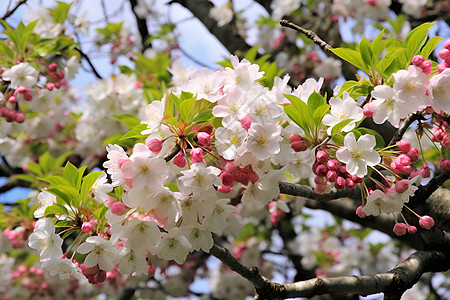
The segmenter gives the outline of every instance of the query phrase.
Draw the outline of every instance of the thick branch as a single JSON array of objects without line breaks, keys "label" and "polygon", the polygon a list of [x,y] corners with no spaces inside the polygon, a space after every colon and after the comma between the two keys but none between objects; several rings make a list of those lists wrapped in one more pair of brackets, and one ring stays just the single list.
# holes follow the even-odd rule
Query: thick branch
[{"label": "thick branch", "polygon": [[323,194],[319,194],[315,193],[313,189],[309,186],[305,185],[294,184],[285,182],[280,182],[279,186],[280,190],[280,193],[294,196],[298,196],[303,197],[314,200],[325,201],[335,200],[341,198],[346,198],[346,197],[354,199],[361,199],[361,192],[359,187],[352,189],[346,189],[334,192]]},{"label": "thick branch", "polygon": [[222,44],[231,53],[241,57],[251,48],[241,36],[240,36],[235,27],[232,23],[227,24],[221,27],[218,26],[216,21],[209,16],[209,10],[215,6],[209,1],[205,0],[173,0],[168,3],[178,3],[190,11],[198,20],[202,22],[205,26]]},{"label": "thick branch", "polygon": [[402,125],[397,131],[392,138],[388,146],[394,145],[394,144],[402,138],[406,131],[412,123],[420,118],[420,115],[413,113],[415,114],[411,114],[406,117]]},{"label": "thick branch", "polygon": [[288,284],[280,284],[272,282],[261,275],[256,267],[250,269],[243,265],[226,249],[220,246],[215,245],[210,249],[210,254],[214,256],[231,269],[252,283],[256,289],[257,294],[254,299],[281,299],[301,297],[311,297],[316,295],[327,294],[343,295],[348,294],[368,295],[383,292],[390,296],[388,297],[401,295],[418,281],[422,274],[426,272],[440,272],[450,269],[450,260],[447,253],[436,251],[420,251],[413,254],[390,271],[385,273],[368,276],[348,276],[324,279],[319,278]]},{"label": "thick branch", "polygon": [[148,40],[150,37],[146,19],[144,19],[138,16],[135,11],[135,7],[137,6],[137,0],[130,0],[131,7],[136,19],[138,30],[140,34],[142,42],[143,48],[142,47],[142,52],[148,48],[151,48],[151,44]]},{"label": "thick branch", "polygon": [[6,183],[4,185],[0,186],[0,194],[12,190],[13,188],[20,187],[25,187],[27,188],[31,186],[30,182],[18,179],[14,177],[10,177]]}]

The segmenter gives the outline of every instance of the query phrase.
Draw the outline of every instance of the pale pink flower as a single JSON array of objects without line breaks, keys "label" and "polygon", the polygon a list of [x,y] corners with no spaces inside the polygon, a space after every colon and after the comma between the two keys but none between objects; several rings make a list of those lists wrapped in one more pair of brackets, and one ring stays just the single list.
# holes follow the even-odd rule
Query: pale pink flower
[{"label": "pale pink flower", "polygon": [[441,110],[445,112],[450,112],[450,103],[449,99],[450,91],[450,69],[448,68],[441,73],[432,77],[430,81],[428,92],[431,100],[431,105],[436,112],[438,112]]},{"label": "pale pink flower", "polygon": [[85,259],[84,264],[87,267],[93,267],[98,264],[100,269],[106,271],[110,271],[114,268],[113,259],[116,254],[117,254],[117,250],[111,242],[99,236],[92,236],[87,238],[85,242],[80,245],[77,250],[80,254],[88,254]]},{"label": "pale pink flower", "polygon": [[363,116],[363,110],[359,107],[354,99],[349,96],[348,92],[343,92],[343,99],[333,97],[329,100],[331,107],[331,113],[324,116],[322,122],[329,127],[326,132],[330,135],[333,127],[342,121],[349,119],[353,120],[345,126],[341,131],[347,132],[352,130],[356,126],[356,122],[362,120]]}]

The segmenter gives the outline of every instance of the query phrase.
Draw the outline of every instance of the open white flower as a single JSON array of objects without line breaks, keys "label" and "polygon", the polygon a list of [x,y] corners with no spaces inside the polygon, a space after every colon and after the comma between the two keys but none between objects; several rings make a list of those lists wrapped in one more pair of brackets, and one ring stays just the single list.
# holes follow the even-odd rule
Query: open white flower
[{"label": "open white flower", "polygon": [[22,86],[30,88],[36,83],[38,79],[39,71],[34,68],[30,63],[22,62],[4,71],[2,75],[2,78],[7,81],[11,81],[11,88],[17,88],[18,86]]},{"label": "open white flower", "polygon": [[113,188],[113,186],[107,182],[108,180],[106,174],[107,173],[102,173],[99,177],[94,183],[91,188],[91,190],[93,193],[95,198],[99,203],[103,203],[107,197],[107,193],[111,192]]},{"label": "open white flower", "polygon": [[363,207],[363,211],[366,215],[370,215],[377,216],[382,213],[390,214],[391,213],[400,212],[405,202],[403,197],[397,193],[386,194],[380,190],[376,190],[367,197],[367,204]]},{"label": "open white flower", "polygon": [[156,254],[159,258],[169,260],[173,260],[179,264],[183,264],[187,256],[191,250],[192,246],[184,235],[181,235],[179,228],[174,228],[170,230],[169,229],[168,233],[163,235],[163,239],[159,244],[156,250]]},{"label": "open white flower", "polygon": [[56,259],[51,259],[42,263],[41,267],[49,272],[52,277],[58,275],[61,280],[69,279],[72,276],[77,279],[81,279],[85,278],[80,268],[76,266],[73,262],[66,258],[60,258]]},{"label": "open white flower", "polygon": [[345,136],[344,141],[344,146],[337,150],[336,155],[337,159],[342,162],[346,164],[347,170],[349,174],[354,175],[361,177],[365,176],[367,173],[367,166],[374,166],[378,164],[381,160],[380,156],[377,151],[373,150],[376,144],[375,136],[368,134],[362,135],[357,142],[354,133],[350,132]]},{"label": "open white flower", "polygon": [[349,96],[348,92],[343,92],[343,99],[332,97],[330,100],[331,110],[331,114],[326,114],[323,118],[323,124],[330,126],[327,130],[328,135],[332,135],[331,134],[333,127],[342,121],[349,119],[353,120],[345,126],[341,131],[347,132],[352,130],[355,126],[358,121],[362,120],[363,116],[363,110],[359,107],[354,99]]},{"label": "open white flower", "polygon": [[110,271],[114,268],[113,259],[117,252],[117,250],[111,242],[99,236],[91,236],[86,239],[86,242],[80,245],[77,250],[81,254],[88,254],[84,262],[84,265],[89,268],[89,267],[93,267],[98,264],[100,269],[106,271]]},{"label": "open white flower", "polygon": [[60,258],[62,255],[62,250],[61,248],[63,241],[60,236],[55,233],[55,227],[52,222],[48,217],[44,219],[40,219],[36,224],[36,228],[33,233],[29,237],[28,242],[29,248],[40,250],[40,260],[43,261],[55,258]]},{"label": "open white flower", "polygon": [[37,204],[38,205],[36,210],[34,213],[34,217],[37,218],[42,218],[44,215],[46,208],[54,204],[56,204],[57,201],[56,196],[44,190],[38,194],[37,199],[38,199]]},{"label": "open white flower", "polygon": [[441,74],[436,75],[431,78],[429,87],[428,91],[431,99],[431,104],[434,110],[437,112],[440,110],[447,112],[450,112],[450,103],[449,99],[450,89],[450,69],[445,69]]},{"label": "open white flower", "polygon": [[381,124],[388,120],[394,127],[398,127],[402,118],[406,117],[408,110],[405,106],[409,104],[402,102],[397,98],[395,92],[393,88],[387,85],[380,85],[375,87],[371,94],[375,98],[368,105],[371,112],[373,112],[373,121],[377,124]]},{"label": "open white flower", "polygon": [[217,128],[215,134],[216,140],[215,145],[219,154],[228,160],[232,160],[238,156],[242,156],[246,149],[244,142],[247,136],[247,131],[243,128],[239,122],[232,122],[229,126],[225,127],[221,127]]},{"label": "open white flower", "polygon": [[123,247],[120,248],[118,256],[116,257],[116,261],[118,258],[118,269],[122,275],[135,273],[136,276],[141,275],[148,275],[147,261],[144,254],[136,252],[129,248]]},{"label": "open white flower", "polygon": [[258,160],[264,160],[271,157],[272,155],[277,154],[280,150],[280,144],[279,142],[283,139],[280,135],[281,131],[281,126],[277,124],[269,123],[262,124],[260,123],[252,123],[252,124],[248,131],[247,151],[253,153]]},{"label": "open white flower", "polygon": [[147,251],[156,247],[160,240],[161,236],[160,231],[157,225],[150,221],[146,221],[135,219],[128,222],[124,229],[124,236],[127,237],[127,241],[125,243],[126,246],[139,253],[144,253]]}]

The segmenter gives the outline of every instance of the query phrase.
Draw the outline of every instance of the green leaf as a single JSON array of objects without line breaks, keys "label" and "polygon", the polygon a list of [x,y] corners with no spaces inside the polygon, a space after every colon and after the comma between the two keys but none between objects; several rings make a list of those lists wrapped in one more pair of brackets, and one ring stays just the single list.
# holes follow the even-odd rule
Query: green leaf
[{"label": "green leaf", "polygon": [[63,176],[72,186],[76,188],[77,186],[78,169],[72,164],[69,162],[67,162],[65,167],[64,168],[63,172]]},{"label": "green leaf", "polygon": [[387,79],[391,74],[399,70],[400,69],[399,65],[404,65],[399,63],[402,57],[406,60],[406,49],[404,48],[391,47],[386,49],[386,55],[377,63],[376,68],[379,74],[383,76],[383,78]]},{"label": "green leaf", "polygon": [[326,104],[320,106],[314,111],[313,116],[314,123],[318,126],[322,123],[322,120],[325,115],[329,110],[330,109],[330,105]]},{"label": "green leaf", "polygon": [[9,45],[8,46],[4,40],[0,40],[0,45],[1,53],[6,55],[7,56],[12,60],[14,60],[14,53],[12,49],[11,49]]},{"label": "green leaf", "polygon": [[69,10],[73,3],[68,4],[60,1],[56,2],[58,3],[57,7],[53,10],[53,14],[52,12],[54,22],[58,24],[59,23],[63,23],[67,18]]},{"label": "green leaf", "polygon": [[196,98],[195,97],[191,97],[193,98],[186,99],[181,102],[179,110],[180,116],[180,118],[182,122],[190,123],[191,120],[189,120],[189,113],[193,107],[195,102],[196,102]]},{"label": "green leaf", "polygon": [[63,220],[59,221],[55,224],[55,227],[72,227],[73,225],[71,221]]},{"label": "green leaf", "polygon": [[49,152],[46,152],[40,156],[39,159],[39,165],[44,174],[48,174],[52,171],[55,166],[55,159],[51,156]]},{"label": "green leaf", "polygon": [[84,201],[84,200],[88,194],[92,186],[95,182],[100,176],[103,172],[93,172],[91,173],[90,173],[83,178],[81,187],[80,196],[81,200]]},{"label": "green leaf", "polygon": [[50,188],[46,190],[53,194],[63,201],[70,206],[72,206],[79,207],[78,203],[79,193],[71,186],[61,186],[61,185],[54,188]]},{"label": "green leaf", "polygon": [[135,116],[131,114],[113,114],[112,116],[125,125],[130,129],[132,129],[138,125],[140,124],[140,119]]},{"label": "green leaf", "polygon": [[107,208],[106,206],[102,205],[103,206],[99,208],[92,212],[92,213],[96,218],[98,220],[102,220],[102,219],[106,212]]},{"label": "green leaf", "polygon": [[362,60],[367,68],[370,69],[372,68],[373,54],[371,48],[372,45],[371,44],[363,35],[359,45],[360,54],[362,59]]},{"label": "green leaf", "polygon": [[46,182],[50,184],[50,185],[59,186],[72,186],[72,184],[64,178],[60,176],[56,176],[49,176],[42,178],[38,178],[38,179]]},{"label": "green leaf", "polygon": [[120,138],[120,141],[126,140],[127,139],[136,138],[140,139],[146,137],[145,135],[141,134],[141,132],[147,129],[149,129],[148,128],[147,124],[139,124]]},{"label": "green leaf", "polygon": [[373,41],[371,45],[371,50],[373,57],[372,61],[372,65],[374,65],[378,62],[378,58],[381,53],[384,49],[381,42],[385,31],[384,27],[383,30],[377,36]]},{"label": "green leaf", "polygon": [[346,48],[333,48],[329,50],[334,53],[337,56],[353,65],[361,70],[367,74],[369,74],[370,73],[363,60],[360,52],[352,49]]},{"label": "green leaf", "polygon": [[405,66],[405,68],[409,66],[411,59],[416,55],[420,53],[420,50],[425,43],[428,37],[428,32],[430,28],[434,23],[424,23],[419,26],[413,29],[408,35],[405,40],[405,42],[407,45],[407,57],[408,65]]},{"label": "green leaf", "polygon": [[192,124],[204,123],[208,121],[213,118],[214,118],[214,115],[213,115],[211,110],[204,110],[206,111],[201,111],[193,118],[192,119]]},{"label": "green leaf", "polygon": [[429,59],[428,58],[435,48],[440,41],[444,38],[435,36],[435,37],[430,38],[422,49],[420,53],[425,59]]},{"label": "green leaf", "polygon": [[283,95],[292,103],[292,107],[288,105],[284,106],[284,110],[288,117],[304,130],[306,135],[308,135],[311,127],[313,126],[312,121],[307,104],[297,97],[293,95],[285,94]]},{"label": "green leaf", "polygon": [[333,126],[331,132],[331,136],[333,136],[342,131],[343,128],[353,121],[355,120],[353,119],[346,119],[342,121]]},{"label": "green leaf", "polygon": [[309,97],[307,101],[307,105],[309,110],[311,114],[312,115],[318,107],[322,106],[322,105],[326,104],[326,101],[323,96],[314,91]]},{"label": "green leaf", "polygon": [[63,214],[68,215],[69,213],[66,207],[62,205],[58,204],[53,204],[55,205],[48,206],[45,210],[44,214],[45,216],[51,214],[58,214],[62,215]]},{"label": "green leaf", "polygon": [[255,59],[257,55],[258,51],[258,49],[261,47],[259,46],[255,46],[257,47],[253,47],[249,50],[248,51],[245,56],[245,58],[251,62],[253,62]]},{"label": "green leaf", "polygon": [[62,237],[61,237],[63,240],[68,237],[72,234],[78,232],[82,233],[80,232],[82,231],[78,228],[72,228],[74,229],[70,229],[64,233]]}]

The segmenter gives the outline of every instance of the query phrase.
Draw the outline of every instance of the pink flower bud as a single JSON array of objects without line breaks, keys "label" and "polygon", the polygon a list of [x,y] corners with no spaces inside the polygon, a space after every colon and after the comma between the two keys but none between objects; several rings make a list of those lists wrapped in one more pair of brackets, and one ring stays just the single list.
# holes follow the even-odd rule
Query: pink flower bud
[{"label": "pink flower bud", "polygon": [[450,146],[450,139],[446,134],[444,135],[443,136],[441,142],[442,146],[446,148],[449,148]]},{"label": "pink flower bud", "polygon": [[300,141],[295,141],[291,142],[291,148],[296,152],[302,152],[307,150],[307,146],[304,144],[303,140],[298,140]]},{"label": "pink flower bud", "polygon": [[423,168],[419,170],[419,174],[420,174],[422,178],[429,178],[431,175],[431,170],[425,162],[423,162]]},{"label": "pink flower bud", "polygon": [[419,220],[419,225],[424,228],[427,229],[428,229],[432,228],[435,224],[435,223],[432,217],[425,215],[426,216],[422,216]]},{"label": "pink flower bud", "polygon": [[442,49],[438,52],[438,56],[443,60],[446,60],[450,53],[450,50],[448,49],[442,48],[444,49]]},{"label": "pink flower bud", "polygon": [[364,181],[364,177],[360,177],[356,175],[350,175],[350,177],[355,184],[358,183],[360,183]]},{"label": "pink flower bud", "polygon": [[411,148],[410,143],[409,141],[405,139],[402,139],[396,143],[397,147],[404,153],[407,153],[410,149]]},{"label": "pink flower bud", "polygon": [[337,170],[338,175],[342,176],[343,177],[348,175],[346,168],[346,165],[342,165],[341,167],[340,165],[338,172]]},{"label": "pink flower bud", "polygon": [[259,180],[259,176],[256,172],[255,173],[252,169],[251,172],[248,173],[248,177],[251,182],[254,183]]},{"label": "pink flower bud", "polygon": [[111,212],[116,215],[120,216],[124,214],[126,210],[126,205],[122,202],[116,202],[112,204],[111,208]]},{"label": "pink flower bud", "polygon": [[377,5],[377,0],[367,0],[367,5],[374,7]]},{"label": "pink flower bud", "polygon": [[17,103],[17,98],[14,96],[12,96],[8,98],[8,101],[13,104]]},{"label": "pink flower bud", "polygon": [[371,105],[368,104],[364,105],[363,110],[363,112],[364,116],[369,117],[373,116],[374,112],[370,110],[370,106]]},{"label": "pink flower bud", "polygon": [[325,163],[327,161],[328,157],[328,156],[327,152],[323,151],[324,150],[319,150],[316,155],[317,161],[320,163]]},{"label": "pink flower bud", "polygon": [[241,126],[247,131],[248,131],[251,125],[251,119],[249,114],[248,114],[243,118],[241,120]]},{"label": "pink flower bud", "polygon": [[299,134],[292,134],[289,138],[289,139],[291,143],[295,141],[299,141],[303,139],[302,138]]},{"label": "pink flower bud", "polygon": [[180,151],[174,158],[173,160],[173,164],[174,164],[180,168],[181,168],[185,167],[186,163],[186,159],[184,153]]},{"label": "pink flower bud", "polygon": [[448,68],[448,64],[447,66],[446,62],[442,62],[438,64],[437,67],[438,72],[441,73]]},{"label": "pink flower bud", "polygon": [[344,177],[340,177],[340,175],[336,180],[335,184],[334,182],[334,187],[338,190],[344,189],[346,185],[346,181]]},{"label": "pink flower bud", "polygon": [[224,167],[224,170],[228,173],[233,175],[237,172],[237,168],[236,167],[232,161],[227,161]]},{"label": "pink flower bud", "polygon": [[226,171],[222,171],[220,177],[222,181],[223,185],[229,186],[233,186],[234,180],[234,176],[230,174],[225,172]]},{"label": "pink flower bud", "polygon": [[55,63],[52,63],[48,65],[47,70],[49,72],[56,72],[56,71],[58,67],[59,66]]},{"label": "pink flower bud", "polygon": [[136,81],[135,83],[135,87],[136,89],[140,89],[142,86],[143,85],[141,81]]},{"label": "pink flower bud", "polygon": [[319,164],[315,170],[315,172],[314,173],[319,176],[326,176],[326,175],[328,171],[327,167],[325,165],[321,164]]},{"label": "pink flower bud", "polygon": [[14,94],[15,95],[16,95],[20,93],[21,94],[25,93],[27,90],[27,88],[23,86],[19,86],[15,89]]},{"label": "pink flower bud", "polygon": [[408,233],[413,234],[415,234],[417,231],[417,227],[415,226],[410,226],[407,228],[408,232]]},{"label": "pink flower bud", "polygon": [[54,88],[55,87],[53,83],[49,82],[48,84],[47,82],[46,88],[50,91],[52,91]]},{"label": "pink flower bud", "polygon": [[218,187],[218,191],[224,193],[229,193],[233,188],[234,187],[230,186],[223,185]]},{"label": "pink flower bud", "polygon": [[409,157],[411,162],[413,163],[418,161],[419,157],[419,152],[417,148],[413,147],[411,147],[409,151],[408,150],[407,154]]},{"label": "pink flower bud", "polygon": [[408,226],[404,223],[396,223],[393,229],[393,231],[397,236],[401,236],[406,234],[407,228]]},{"label": "pink flower bud", "polygon": [[146,143],[149,150],[156,154],[157,154],[161,151],[162,147],[162,141],[161,141],[158,139],[151,139]]},{"label": "pink flower bud", "polygon": [[444,44],[443,48],[444,47],[446,49],[450,50],[450,40],[447,40]]},{"label": "pink flower bud", "polygon": [[399,168],[399,172],[400,174],[409,175],[413,170],[411,166],[409,165],[407,166],[403,166]]},{"label": "pink flower bud", "polygon": [[346,188],[351,189],[353,189],[355,187],[355,183],[350,179],[352,178],[347,178],[345,179],[346,183]]},{"label": "pink flower bud", "polygon": [[361,206],[359,206],[356,211],[356,214],[359,216],[357,217],[364,218],[368,216],[363,212],[363,207]]},{"label": "pink flower bud", "polygon": [[329,170],[326,175],[326,177],[327,181],[332,183],[336,181],[338,176],[336,172],[331,170]]},{"label": "pink flower bud", "polygon": [[205,132],[200,132],[197,134],[197,138],[199,142],[200,143],[206,147],[209,147],[210,145],[211,135]]},{"label": "pink flower bud", "polygon": [[395,187],[395,191],[398,193],[402,193],[406,191],[408,189],[409,185],[409,181],[405,179],[403,179],[401,180],[396,182]]},{"label": "pink flower bud", "polygon": [[423,73],[427,74],[428,76],[431,72],[432,68],[432,63],[430,61],[426,60],[420,64],[419,67],[422,69]]},{"label": "pink flower bud", "polygon": [[59,89],[61,86],[62,85],[60,81],[58,81],[54,83],[54,87],[57,89]]},{"label": "pink flower bud", "polygon": [[315,193],[319,194],[323,194],[326,190],[327,186],[326,182],[325,184],[320,184],[316,185],[316,187],[314,189]]},{"label": "pink flower bud", "polygon": [[400,166],[405,166],[410,165],[412,160],[411,157],[406,154],[401,154],[394,160],[397,161],[397,166],[402,165]]},{"label": "pink flower bud", "polygon": [[340,166],[339,167],[339,162],[335,159],[329,159],[327,162],[327,166],[329,170],[336,171],[338,171]]},{"label": "pink flower bud", "polygon": [[314,178],[314,182],[317,184],[323,184],[325,181],[323,176],[317,176]]},{"label": "pink flower bud", "polygon": [[443,170],[450,170],[450,160],[447,160],[442,158],[439,164],[439,168],[441,168]]},{"label": "pink flower bud", "polygon": [[24,99],[27,101],[31,101],[33,99],[33,95],[32,92],[31,92],[27,90],[27,92],[26,90],[23,94]]},{"label": "pink flower bud", "polygon": [[241,169],[235,176],[235,181],[236,181],[244,185],[247,185],[249,182],[249,178],[248,173],[244,172]]},{"label": "pink flower bud", "polygon": [[23,123],[25,120],[25,114],[21,112],[19,112],[15,114],[15,121],[18,123]]},{"label": "pink flower bud", "polygon": [[94,224],[93,224],[89,222],[84,222],[82,225],[81,229],[84,233],[88,233],[92,231],[94,228]]},{"label": "pink flower bud", "polygon": [[198,163],[203,161],[204,157],[203,150],[200,148],[195,148],[190,151],[190,159],[192,163]]},{"label": "pink flower bud", "polygon": [[423,63],[425,59],[424,58],[422,55],[417,55],[412,58],[412,63],[417,66],[418,66],[422,63]]}]

